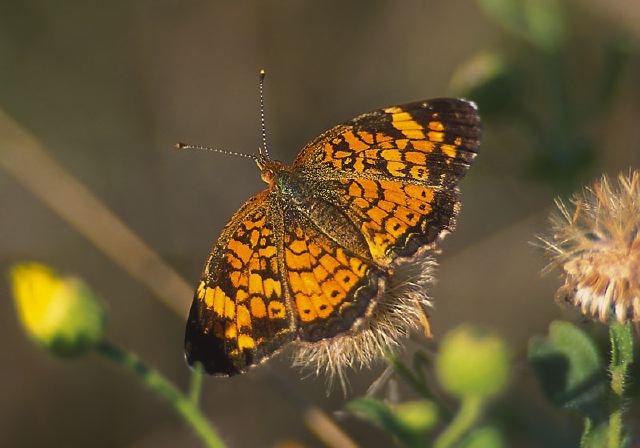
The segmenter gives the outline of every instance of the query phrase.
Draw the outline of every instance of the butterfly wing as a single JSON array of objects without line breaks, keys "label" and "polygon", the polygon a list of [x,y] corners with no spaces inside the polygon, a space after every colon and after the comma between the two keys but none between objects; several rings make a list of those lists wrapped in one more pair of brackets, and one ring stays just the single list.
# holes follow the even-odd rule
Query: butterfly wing
[{"label": "butterfly wing", "polygon": [[269,200],[269,190],[265,190],[248,201],[232,218],[224,229],[207,262],[194,298],[187,323],[185,342],[185,350],[188,363],[192,365],[196,362],[201,362],[208,373],[219,375],[232,375],[243,372],[249,366],[257,363],[276,352],[281,346],[295,338],[294,316],[289,304],[283,273],[277,254],[282,248],[277,236],[283,234],[281,212],[277,207],[277,203]]},{"label": "butterfly wing", "polygon": [[338,207],[345,210],[364,235],[374,260],[383,265],[388,265],[399,259],[412,256],[421,248],[432,245],[455,225],[455,219],[459,209],[459,193],[457,185],[477,153],[481,132],[480,118],[474,104],[464,100],[446,98],[411,103],[378,110],[357,117],[328,131],[307,145],[293,163],[309,181],[319,183],[318,190],[332,191],[333,197],[329,199]]},{"label": "butterfly wing", "polygon": [[[387,274],[371,261],[344,246],[321,230],[322,220],[314,221],[304,214],[291,210],[285,216],[284,250],[283,254],[292,303],[297,322],[298,336],[302,341],[312,342],[338,335],[355,328],[371,313],[384,289]],[[342,232],[355,234],[359,231],[352,225],[342,225]],[[330,217],[337,220],[341,212],[336,210]]]}]

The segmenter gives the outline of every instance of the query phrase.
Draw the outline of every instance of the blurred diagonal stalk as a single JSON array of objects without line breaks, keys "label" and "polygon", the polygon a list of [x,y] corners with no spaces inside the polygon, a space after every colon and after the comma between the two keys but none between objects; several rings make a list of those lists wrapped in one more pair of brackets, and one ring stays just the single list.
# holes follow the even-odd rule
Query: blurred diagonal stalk
[{"label": "blurred diagonal stalk", "polygon": [[[191,286],[78,180],[70,174],[56,161],[51,157],[42,143],[7,114],[4,110],[0,109],[0,167],[38,198],[126,272],[149,289],[162,303],[182,317],[186,316],[193,291]],[[298,403],[304,403],[303,419],[309,430],[328,446],[339,448],[351,448],[357,446],[351,439],[324,411],[308,402],[293,384],[288,384],[288,389]],[[287,381],[281,375],[272,373],[282,381]],[[195,388],[199,389],[200,385],[196,384]]]},{"label": "blurred diagonal stalk", "polygon": [[0,109],[0,167],[38,198],[126,272],[149,289],[161,302],[181,316],[186,315],[192,294],[192,287],[180,276],[151,248],[135,234],[89,190],[79,181],[64,170],[62,166],[50,156],[40,141]]}]

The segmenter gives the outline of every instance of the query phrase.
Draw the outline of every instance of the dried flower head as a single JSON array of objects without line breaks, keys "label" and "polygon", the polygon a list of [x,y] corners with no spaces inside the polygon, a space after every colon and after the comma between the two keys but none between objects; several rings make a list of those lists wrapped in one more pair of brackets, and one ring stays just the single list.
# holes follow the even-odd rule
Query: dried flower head
[{"label": "dried flower head", "polygon": [[617,185],[613,186],[606,176],[572,198],[570,207],[560,200],[556,201],[561,214],[552,215],[552,235],[539,238],[553,258],[549,267],[562,266],[566,282],[558,289],[557,298],[579,307],[584,314],[607,322],[612,314],[621,324],[628,320],[640,321],[640,171],[634,171],[629,176],[619,175]]},{"label": "dried flower head", "polygon": [[337,378],[340,382],[342,389],[346,390],[345,368],[366,368],[384,357],[386,353],[398,349],[400,340],[407,337],[412,329],[423,328],[426,335],[431,336],[425,307],[430,306],[430,299],[426,291],[434,282],[434,271],[437,265],[433,257],[425,256],[412,263],[406,263],[397,268],[390,280],[384,295],[372,315],[362,322],[361,326],[349,333],[333,338],[311,343],[300,342],[295,345],[293,355],[294,366],[312,370],[317,374],[326,374],[329,385]]}]

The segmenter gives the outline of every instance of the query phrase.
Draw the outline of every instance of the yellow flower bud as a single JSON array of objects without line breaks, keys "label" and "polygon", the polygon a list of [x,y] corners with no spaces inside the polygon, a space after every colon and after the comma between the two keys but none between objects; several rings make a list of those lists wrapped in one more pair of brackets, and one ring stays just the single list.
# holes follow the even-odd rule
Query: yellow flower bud
[{"label": "yellow flower bud", "polygon": [[21,263],[12,268],[9,275],[19,319],[28,334],[35,342],[55,355],[65,357],[76,357],[84,354],[102,340],[105,327],[105,311],[102,304],[82,280],[72,277],[60,277],[49,267],[36,263]]}]

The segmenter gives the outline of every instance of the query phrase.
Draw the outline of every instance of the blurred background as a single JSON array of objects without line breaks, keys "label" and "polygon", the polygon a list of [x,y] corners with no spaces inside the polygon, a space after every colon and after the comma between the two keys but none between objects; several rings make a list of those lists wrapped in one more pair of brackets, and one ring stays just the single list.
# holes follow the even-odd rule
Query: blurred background
[{"label": "blurred background", "polygon": [[[247,198],[264,188],[257,167],[249,160],[199,152],[176,152],[171,147],[177,140],[245,152],[256,152],[259,142],[257,72],[266,68],[266,116],[271,156],[289,163],[305,143],[333,125],[372,109],[430,97],[457,95],[477,100],[485,124],[482,152],[462,185],[463,205],[458,228],[445,242],[431,316],[434,339],[463,322],[479,323],[503,335],[511,345],[516,367],[514,385],[499,407],[513,446],[564,446],[580,434],[580,422],[548,406],[524,361],[528,337],[545,332],[551,319],[569,318],[583,325],[576,311],[559,308],[553,301],[558,275],[539,277],[546,260],[530,243],[544,227],[555,196],[566,194],[603,173],[615,174],[640,165],[640,52],[640,3],[630,0],[539,1],[524,16],[513,1],[440,2],[435,0],[338,2],[260,1],[232,2],[163,0],[128,2],[11,0],[0,2],[0,271],[18,261],[37,260],[84,278],[109,306],[109,338],[132,350],[182,386],[190,374],[183,360],[183,334],[191,293],[171,298],[173,310],[157,300],[163,286],[152,291],[86,237],[88,232],[108,247],[113,236],[102,217],[74,199],[71,178],[93,195],[191,285],[195,285],[210,248],[226,221]],[[164,402],[138,384],[136,379],[94,355],[66,363],[33,346],[19,326],[5,277],[0,282],[0,446],[126,447],[198,446],[198,441]],[[327,397],[323,378],[308,377],[291,368],[286,354],[235,379],[206,379],[202,406],[230,446],[323,446],[304,422],[301,410],[310,403],[333,416],[347,401],[337,389]],[[338,424],[361,446],[386,446],[386,436],[352,417],[336,416]],[[351,374],[352,396],[363,394],[385,366]],[[417,334],[407,346],[409,352],[425,341]],[[168,281],[160,275],[157,286]]]}]

